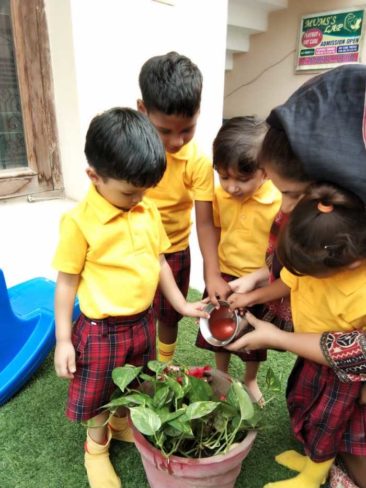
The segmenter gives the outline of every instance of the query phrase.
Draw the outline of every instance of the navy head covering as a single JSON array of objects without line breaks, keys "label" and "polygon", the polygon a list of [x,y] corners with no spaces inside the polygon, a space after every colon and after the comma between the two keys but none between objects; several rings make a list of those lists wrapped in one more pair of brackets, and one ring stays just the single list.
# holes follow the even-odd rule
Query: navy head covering
[{"label": "navy head covering", "polygon": [[272,110],[267,120],[268,124],[273,127],[285,131],[292,149],[297,157],[302,161],[305,171],[310,178],[319,181],[327,181],[338,185],[360,197],[366,205],[366,112],[365,103],[366,81],[366,65],[356,64],[348,64],[328,71],[311,79],[294,92],[286,102]]}]

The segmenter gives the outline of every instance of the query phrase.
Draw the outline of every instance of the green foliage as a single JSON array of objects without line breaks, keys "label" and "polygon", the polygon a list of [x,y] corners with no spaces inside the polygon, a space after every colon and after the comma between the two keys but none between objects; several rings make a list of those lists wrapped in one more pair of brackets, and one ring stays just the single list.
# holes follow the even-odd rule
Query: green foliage
[{"label": "green foliage", "polygon": [[[69,383],[56,377],[54,370],[52,350],[47,359],[26,385],[8,402],[0,407],[0,488],[89,488],[84,466],[84,453],[85,429],[82,425],[71,422],[65,417],[64,408]],[[265,483],[292,477],[296,474],[275,463],[274,456],[285,450],[292,449],[302,452],[302,447],[293,439],[288,416],[285,398],[286,381],[296,357],[288,353],[268,351],[268,361],[262,364],[258,376],[258,381],[266,400],[265,409],[260,411],[261,425],[266,424],[260,431],[249,454],[243,463],[243,467],[235,486],[237,488],[262,488]],[[149,488],[141,458],[134,444],[114,441],[111,446],[111,459],[118,475],[122,478],[123,488]],[[214,356],[212,352],[203,350],[193,346],[197,333],[197,325],[194,319],[184,318],[180,323],[176,358],[178,362],[191,365],[208,364],[214,366]],[[267,369],[269,365],[281,379],[281,390],[271,402],[267,401],[269,397],[265,391]],[[229,373],[234,378],[242,379],[245,366],[239,358],[232,354]],[[202,294],[190,289],[189,301],[198,300]],[[146,380],[140,373],[140,379]]]},{"label": "green foliage", "polygon": [[[238,380],[225,381],[225,394],[213,386],[213,371],[210,366],[188,368],[183,366],[170,365],[151,360],[148,365],[151,375],[147,375],[139,368],[128,365],[113,370],[113,379],[120,391],[105,407],[112,411],[122,405],[128,407],[133,425],[156,447],[166,456],[175,455],[196,458],[211,456],[228,451],[233,443],[242,441],[248,430],[257,428],[261,418],[261,411],[255,407],[243,385]],[[136,379],[140,387],[136,386]]]}]

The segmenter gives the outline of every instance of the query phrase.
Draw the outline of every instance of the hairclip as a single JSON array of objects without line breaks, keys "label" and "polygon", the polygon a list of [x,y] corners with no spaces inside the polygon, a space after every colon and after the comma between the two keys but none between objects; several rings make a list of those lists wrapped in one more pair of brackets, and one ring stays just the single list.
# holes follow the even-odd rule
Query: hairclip
[{"label": "hairclip", "polygon": [[320,202],[319,201],[317,207],[320,212],[325,213],[331,213],[334,209],[334,208],[333,204],[330,204],[326,205]]}]

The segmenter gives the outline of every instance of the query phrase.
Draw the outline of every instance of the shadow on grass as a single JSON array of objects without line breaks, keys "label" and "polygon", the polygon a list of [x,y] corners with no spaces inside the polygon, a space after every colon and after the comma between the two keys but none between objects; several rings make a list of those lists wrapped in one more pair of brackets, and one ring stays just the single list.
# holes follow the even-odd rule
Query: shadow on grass
[{"label": "shadow on grass", "polygon": [[[83,445],[85,438],[85,430],[83,426],[69,422],[64,415],[64,408],[67,394],[67,382],[57,378],[54,374],[52,353],[27,385],[12,399],[0,409],[0,488],[89,488],[83,466]],[[266,482],[291,477],[292,473],[274,462],[274,456],[283,450],[300,447],[292,440],[284,395],[285,383],[294,361],[294,355],[270,351],[267,362],[262,365],[259,374],[259,383],[262,387],[265,383],[264,376],[269,365],[277,375],[282,374],[282,390],[266,408],[266,424],[270,429],[259,433],[250,454],[244,461],[241,473],[236,484],[237,488],[261,488]],[[134,446],[122,443],[114,442],[111,449],[111,456],[113,463],[122,479],[124,488],[149,488],[138,452]],[[180,325],[176,359],[188,365],[208,364],[214,365],[213,354],[194,347],[198,327],[192,319],[183,319]],[[230,371],[231,375],[240,379],[243,374],[243,364],[237,357],[232,356]],[[199,294],[191,290],[189,300],[199,299]]]}]

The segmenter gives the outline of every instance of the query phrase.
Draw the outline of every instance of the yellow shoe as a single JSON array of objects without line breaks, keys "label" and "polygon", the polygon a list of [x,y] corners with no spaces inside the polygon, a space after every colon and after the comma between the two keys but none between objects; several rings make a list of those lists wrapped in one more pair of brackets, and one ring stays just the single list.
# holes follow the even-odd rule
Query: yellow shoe
[{"label": "yellow shoe", "polygon": [[87,439],[85,445],[85,450],[84,463],[87,473],[90,488],[122,488],[121,481],[117,475],[109,459],[109,447],[112,436],[110,429],[108,429],[108,441],[103,445],[97,443],[87,434]]},{"label": "yellow shoe", "polygon": [[296,477],[286,480],[279,481],[266,484],[263,488],[319,488],[325,482],[328,475],[330,469],[334,461],[334,459],[329,460],[324,462],[316,463],[307,456],[304,468]]},{"label": "yellow shoe", "polygon": [[301,472],[304,468],[306,464],[307,458],[306,456],[299,453],[294,450],[289,450],[284,452],[274,457],[277,463],[297,472]]},{"label": "yellow shoe", "polygon": [[116,440],[132,443],[134,443],[134,439],[133,432],[131,428],[128,424],[127,416],[122,417],[118,417],[114,415],[109,419],[109,426],[111,430],[112,438]]}]

